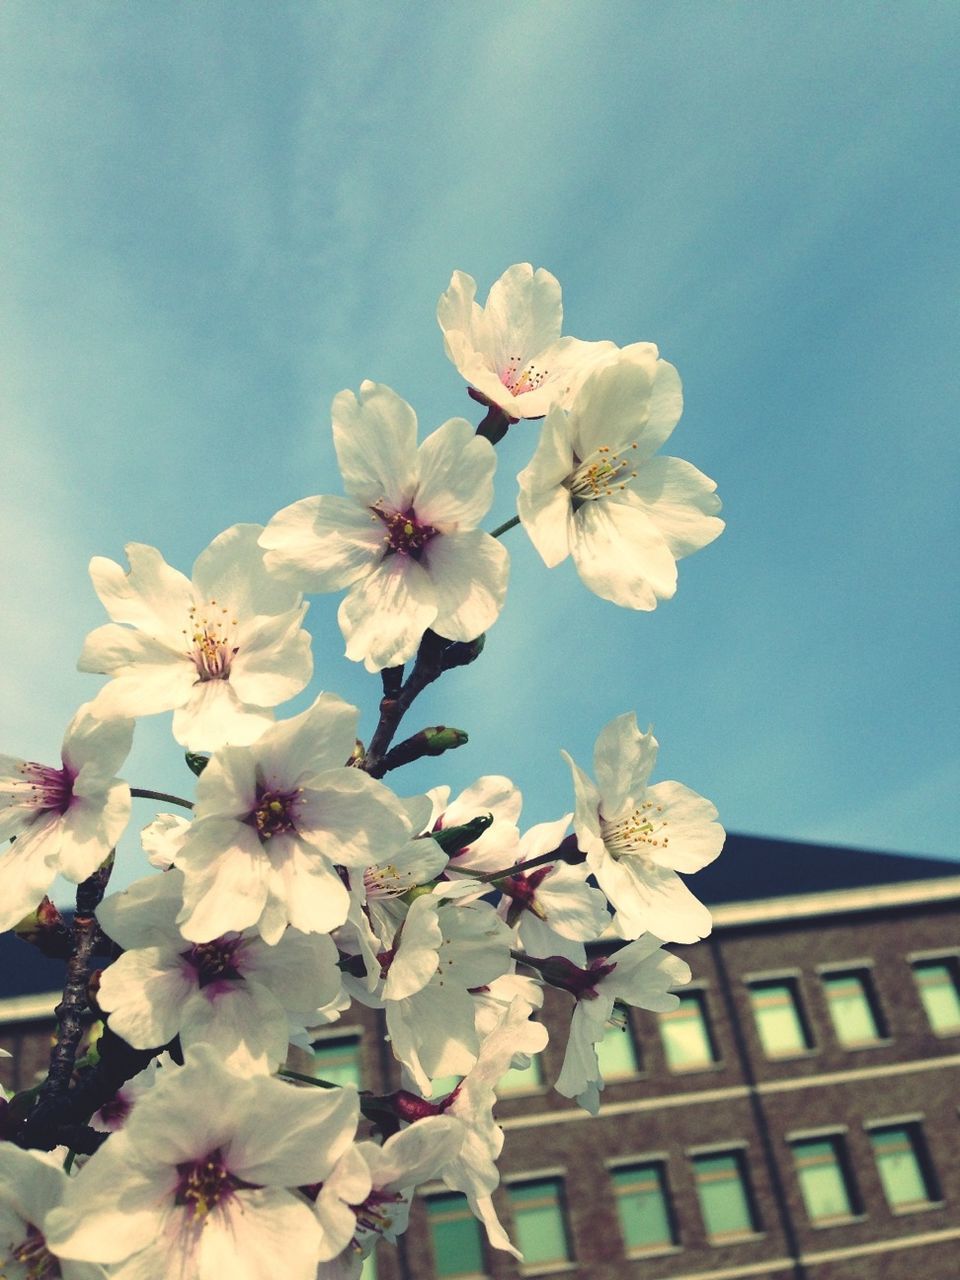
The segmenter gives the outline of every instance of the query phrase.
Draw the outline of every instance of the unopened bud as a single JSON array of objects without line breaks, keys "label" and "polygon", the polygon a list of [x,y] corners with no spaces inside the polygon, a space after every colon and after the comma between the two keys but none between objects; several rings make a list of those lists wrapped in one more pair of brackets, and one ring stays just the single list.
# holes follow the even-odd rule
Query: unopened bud
[{"label": "unopened bud", "polygon": [[428,833],[448,856],[452,856],[476,841],[493,823],[493,814],[481,814],[467,823],[435,830]]},{"label": "unopened bud", "polygon": [[58,909],[48,897],[44,896],[37,908],[14,926],[13,932],[22,939],[34,945],[46,956],[57,959],[68,958],[72,953],[72,934]]},{"label": "unopened bud", "polygon": [[195,776],[200,776],[203,772],[209,762],[210,757],[202,754],[191,752],[185,753],[185,761],[188,767]]},{"label": "unopened bud", "polygon": [[470,642],[454,642],[445,650],[442,661],[444,670],[448,670],[460,666],[468,665],[476,660],[483,651],[485,644],[485,633]]},{"label": "unopened bud", "polygon": [[400,743],[389,751],[382,762],[385,772],[412,762],[425,756],[437,756],[447,751],[466,744],[469,735],[463,730],[442,725],[426,727]]}]

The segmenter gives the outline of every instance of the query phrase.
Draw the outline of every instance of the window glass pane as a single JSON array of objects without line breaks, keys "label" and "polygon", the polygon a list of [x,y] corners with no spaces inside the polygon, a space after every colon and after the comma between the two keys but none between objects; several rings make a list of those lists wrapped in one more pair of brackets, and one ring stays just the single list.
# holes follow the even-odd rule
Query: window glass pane
[{"label": "window glass pane", "polygon": [[311,1070],[314,1076],[338,1085],[353,1084],[361,1088],[360,1036],[341,1036],[316,1040],[311,1047],[313,1058]]},{"label": "window glass pane", "polygon": [[458,1193],[451,1193],[427,1197],[427,1210],[433,1250],[435,1274],[439,1277],[449,1277],[483,1275],[484,1261],[479,1222],[473,1215],[464,1195]]},{"label": "window glass pane", "polygon": [[523,1254],[526,1264],[569,1260],[570,1254],[564,1218],[560,1179],[545,1179],[531,1182],[510,1184],[508,1188],[516,1234],[516,1243]]},{"label": "window glass pane", "polygon": [[359,1280],[376,1280],[376,1253],[374,1251],[364,1259]]},{"label": "window glass pane", "polygon": [[659,1161],[614,1169],[611,1174],[617,1201],[618,1214],[626,1248],[634,1252],[668,1247],[676,1243],[667,1200],[663,1165]]},{"label": "window glass pane", "polygon": [[527,1092],[535,1090],[542,1084],[542,1075],[538,1056],[533,1056],[528,1067],[521,1069],[510,1068],[500,1079],[496,1087],[497,1094],[504,1095]]},{"label": "window glass pane", "polygon": [[734,1152],[696,1157],[693,1161],[698,1196],[707,1234],[713,1241],[752,1232],[755,1228],[749,1197],[746,1189],[741,1154]]},{"label": "window glass pane", "polygon": [[451,1076],[436,1077],[431,1080],[432,1089],[431,1096],[433,1099],[442,1098],[452,1092],[460,1082],[463,1076],[458,1075],[449,1075]]},{"label": "window glass pane", "polygon": [[852,1200],[842,1161],[838,1138],[796,1141],[792,1144],[796,1171],[806,1210],[811,1220],[817,1222],[849,1218],[853,1212]]},{"label": "window glass pane", "polygon": [[880,1177],[888,1203],[893,1208],[903,1209],[928,1204],[932,1198],[918,1153],[919,1137],[912,1125],[871,1130],[870,1136]]},{"label": "window glass pane", "polygon": [[716,1057],[706,1020],[702,994],[697,992],[680,995],[680,1005],[672,1011],[659,1015],[660,1030],[668,1067],[672,1071],[682,1071],[707,1066],[715,1061]]},{"label": "window glass pane", "polygon": [[596,1046],[599,1065],[603,1079],[608,1081],[635,1075],[639,1069],[638,1055],[629,1025],[614,1023],[606,1027],[604,1037]]},{"label": "window glass pane", "polygon": [[949,960],[916,962],[913,967],[920,994],[928,1019],[933,1030],[942,1033],[960,1032],[960,991],[958,987],[956,960]]},{"label": "window glass pane", "polygon": [[793,983],[789,981],[773,981],[750,984],[750,999],[758,1032],[765,1055],[771,1058],[780,1057],[803,1051],[810,1046],[803,1022],[800,1015],[796,991]]},{"label": "window glass pane", "polygon": [[854,1046],[872,1043],[881,1037],[869,990],[867,977],[864,973],[850,972],[849,973],[825,975],[823,981],[829,1011],[838,1041],[845,1046]]}]

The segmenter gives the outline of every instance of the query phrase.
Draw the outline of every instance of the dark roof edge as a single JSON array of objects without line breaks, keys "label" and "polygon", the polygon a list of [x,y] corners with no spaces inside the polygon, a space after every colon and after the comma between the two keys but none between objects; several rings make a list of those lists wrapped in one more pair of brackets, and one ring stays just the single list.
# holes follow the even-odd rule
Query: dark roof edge
[{"label": "dark roof edge", "polygon": [[768,923],[842,913],[861,912],[951,901],[960,898],[960,874],[939,878],[821,891],[756,900],[748,900],[723,904],[712,909],[714,927],[720,929],[752,924]]}]

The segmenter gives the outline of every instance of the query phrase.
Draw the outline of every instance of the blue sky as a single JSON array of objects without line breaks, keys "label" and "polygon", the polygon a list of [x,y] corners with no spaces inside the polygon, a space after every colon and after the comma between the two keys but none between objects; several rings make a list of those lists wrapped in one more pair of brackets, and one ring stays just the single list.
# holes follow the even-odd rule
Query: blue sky
[{"label": "blue sky", "polygon": [[[572,802],[561,746],[587,764],[597,730],[631,708],[662,742],[657,779],[676,778],[711,798],[732,830],[958,858],[954,811],[960,767],[957,733],[957,88],[960,12],[954,4],[456,3],[424,7],[221,2],[120,7],[7,1],[0,13],[2,148],[4,531],[0,552],[6,607],[0,642],[2,751],[52,762],[68,717],[99,685],[73,668],[85,634],[105,619],[85,572],[92,554],[121,559],[125,541],[149,542],[184,571],[214,535],[237,520],[262,522],[297,497],[340,490],[328,429],[331,397],[367,377],[390,384],[416,407],[424,434],[452,415],[477,416],[443,350],[434,308],[455,267],[487,286],[513,261],[549,267],[563,284],[567,332],[586,339],[655,340],[683,377],[687,410],[668,447],[718,480],[729,528],[718,542],[681,564],[679,594],[652,614],[633,614],[589,596],[568,565],[549,573],[515,529],[511,593],[481,662],[442,681],[410,715],[410,729],[444,720],[470,731],[468,748],[391,777],[402,792],[503,771],[523,787],[528,821],[558,817]],[[363,709],[363,733],[373,729],[379,682],[343,658],[333,596],[312,602],[317,690],[331,688]],[[136,785],[184,791],[190,782],[164,716],[140,723],[127,777]],[[516,474],[532,452],[537,426],[518,424],[502,445],[492,524],[513,512]]]}]

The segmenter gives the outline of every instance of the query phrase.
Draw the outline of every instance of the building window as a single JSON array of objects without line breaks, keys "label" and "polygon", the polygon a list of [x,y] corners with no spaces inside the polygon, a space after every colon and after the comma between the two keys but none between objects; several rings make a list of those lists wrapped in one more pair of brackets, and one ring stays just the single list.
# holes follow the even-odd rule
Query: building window
[{"label": "building window", "polygon": [[960,1032],[960,983],[956,957],[918,961],[912,966],[922,1002],[931,1027],[937,1034],[948,1034]]},{"label": "building window", "polygon": [[311,1044],[312,1059],[311,1072],[315,1077],[337,1085],[353,1084],[359,1088],[362,1082],[361,1065],[361,1039],[359,1035],[341,1035],[332,1037],[322,1037]]},{"label": "building window", "polygon": [[632,1254],[655,1252],[670,1248],[678,1242],[666,1187],[664,1162],[655,1161],[614,1168],[611,1172],[621,1229],[627,1251]]},{"label": "building window", "polygon": [[497,1095],[507,1096],[535,1091],[541,1087],[543,1082],[539,1056],[533,1055],[529,1064],[526,1068],[509,1068],[499,1080],[496,1087]]},{"label": "building window", "polygon": [[435,1276],[440,1277],[483,1276],[486,1272],[479,1221],[474,1216],[464,1195],[460,1193],[444,1193],[426,1197],[427,1214],[432,1245]]},{"label": "building window", "polygon": [[866,969],[822,974],[822,980],[829,1012],[838,1041],[843,1047],[852,1048],[873,1044],[881,1040],[885,1034],[869,975]]},{"label": "building window", "polygon": [[659,1015],[659,1026],[668,1068],[673,1072],[691,1071],[709,1066],[718,1060],[706,1015],[705,1000],[703,992],[695,991],[680,995],[678,1008]]},{"label": "building window", "polygon": [[377,1280],[376,1259],[375,1250],[364,1259],[359,1278],[359,1280]]},{"label": "building window", "polygon": [[874,1127],[869,1133],[881,1182],[890,1208],[900,1212],[925,1207],[940,1197],[934,1185],[932,1169],[918,1124]]},{"label": "building window", "polygon": [[607,1025],[603,1038],[596,1045],[597,1054],[601,1075],[605,1081],[628,1078],[639,1073],[639,1057],[629,1022],[622,1023],[616,1022]]},{"label": "building window", "polygon": [[811,1222],[821,1225],[847,1220],[855,1214],[854,1194],[844,1146],[840,1135],[797,1140],[791,1143],[795,1168],[805,1208]]},{"label": "building window", "polygon": [[524,1257],[525,1266],[563,1262],[572,1259],[565,1218],[562,1183],[561,1178],[546,1178],[533,1181],[510,1183],[507,1188],[511,1204],[517,1244]]},{"label": "building window", "polygon": [[812,1041],[800,1004],[796,981],[783,978],[749,983],[750,999],[757,1030],[764,1053],[770,1059],[782,1058],[805,1052],[812,1047]]},{"label": "building window", "polygon": [[758,1230],[742,1151],[714,1153],[693,1157],[695,1182],[706,1232],[711,1242],[721,1243],[753,1233]]}]

